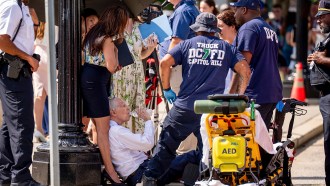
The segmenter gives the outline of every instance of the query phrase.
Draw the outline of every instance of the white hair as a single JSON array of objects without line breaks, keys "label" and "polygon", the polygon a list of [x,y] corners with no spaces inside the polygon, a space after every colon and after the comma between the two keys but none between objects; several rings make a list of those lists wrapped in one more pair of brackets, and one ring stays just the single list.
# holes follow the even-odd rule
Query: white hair
[{"label": "white hair", "polygon": [[117,103],[118,103],[119,98],[113,97],[115,98],[111,98],[109,99],[109,103],[110,111],[112,109],[116,109],[118,105]]}]

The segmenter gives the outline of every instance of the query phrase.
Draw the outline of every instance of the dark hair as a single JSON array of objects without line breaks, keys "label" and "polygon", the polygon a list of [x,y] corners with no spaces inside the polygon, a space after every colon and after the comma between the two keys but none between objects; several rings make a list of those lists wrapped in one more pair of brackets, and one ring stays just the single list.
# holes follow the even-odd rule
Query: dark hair
[{"label": "dark hair", "polygon": [[93,15],[97,17],[99,17],[98,13],[96,12],[97,11],[91,8],[86,8],[82,10],[81,15],[81,16],[85,18]]},{"label": "dark hair", "polygon": [[280,4],[275,4],[271,7],[274,8],[278,8],[282,9],[282,5]]},{"label": "dark hair", "polygon": [[285,20],[284,21],[280,34],[285,36],[288,27],[292,26],[294,27],[296,23],[296,12],[288,12]]},{"label": "dark hair", "polygon": [[[110,37],[114,37],[114,36],[122,38],[129,17],[129,13],[128,12],[124,6],[120,4],[116,4],[112,6],[111,6],[104,11],[100,18],[98,23],[88,32],[85,38],[83,45],[84,47],[87,45],[89,46],[88,50],[92,55],[96,55],[98,52],[102,51],[102,47],[105,39]],[[97,40],[100,39],[103,35],[105,37],[101,40]]]},{"label": "dark hair", "polygon": [[211,12],[215,15],[218,15],[219,13],[218,9],[216,7],[215,1],[213,0],[202,0],[199,2],[203,2],[207,4],[208,6],[213,7],[214,7],[213,12]]},{"label": "dark hair", "polygon": [[226,25],[231,26],[235,26],[235,29],[238,30],[238,26],[235,19],[234,14],[235,14],[233,10],[229,9],[230,10],[225,10],[220,13],[217,17],[218,19],[223,21]]},{"label": "dark hair", "polygon": [[29,4],[29,0],[22,0],[22,4],[23,3],[27,6]]}]

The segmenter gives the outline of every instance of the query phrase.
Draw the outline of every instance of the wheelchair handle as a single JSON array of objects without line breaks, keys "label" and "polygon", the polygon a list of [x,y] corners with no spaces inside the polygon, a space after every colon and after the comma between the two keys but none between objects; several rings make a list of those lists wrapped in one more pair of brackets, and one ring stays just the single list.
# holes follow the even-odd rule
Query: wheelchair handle
[{"label": "wheelchair handle", "polygon": [[[290,106],[290,110],[292,114],[291,121],[290,119],[289,127],[287,135],[287,139],[291,138],[295,115],[296,115],[296,111],[297,109],[301,110],[305,110],[306,109],[302,109],[296,108],[297,105],[302,106],[307,106],[307,103],[305,102],[300,101],[293,98],[291,98],[286,100],[285,99],[286,105],[288,102]],[[297,116],[303,115],[305,114],[300,114]]]},{"label": "wheelchair handle", "polygon": [[309,105],[305,102],[300,101],[294,98],[290,98],[288,99],[283,99],[284,102],[289,103],[291,107],[295,107],[296,105],[301,106],[305,106]]}]

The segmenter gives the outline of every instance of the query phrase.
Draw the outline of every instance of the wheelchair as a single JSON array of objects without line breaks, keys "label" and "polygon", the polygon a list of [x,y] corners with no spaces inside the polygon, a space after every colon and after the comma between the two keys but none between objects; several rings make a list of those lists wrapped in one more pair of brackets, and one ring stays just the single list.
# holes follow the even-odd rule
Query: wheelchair
[{"label": "wheelchair", "polygon": [[304,106],[308,104],[292,99],[283,100],[283,106],[280,111],[284,113],[291,113],[292,117],[289,127],[287,139],[281,143],[277,143],[277,147],[273,147],[273,143],[268,133],[267,127],[264,131],[269,139],[270,144],[273,151],[267,166],[263,167],[261,149],[260,140],[257,139],[260,132],[259,127],[261,126],[256,123],[257,106],[253,100],[249,100],[247,96],[241,95],[227,94],[229,95],[212,95],[208,96],[208,100],[199,100],[195,101],[194,108],[195,112],[199,114],[206,114],[205,123],[203,127],[205,127],[206,134],[209,147],[208,168],[208,174],[209,178],[204,177],[204,181],[196,182],[196,185],[276,185],[292,185],[291,178],[291,168],[293,160],[293,156],[294,142],[290,141],[294,120],[294,116],[306,114],[306,110],[300,108],[296,108],[297,105]]}]

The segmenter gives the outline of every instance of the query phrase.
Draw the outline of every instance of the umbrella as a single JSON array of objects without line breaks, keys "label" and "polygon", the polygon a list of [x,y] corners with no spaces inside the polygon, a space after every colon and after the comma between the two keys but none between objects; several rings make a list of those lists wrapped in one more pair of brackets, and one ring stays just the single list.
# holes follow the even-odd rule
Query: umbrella
[{"label": "umbrella", "polygon": [[[105,9],[106,8],[112,4],[110,3],[119,2],[117,1],[123,2],[132,13],[136,16],[145,8],[149,6],[152,3],[156,1],[157,0],[81,0],[81,9],[86,8],[92,8],[96,10],[100,15]],[[28,6],[35,9],[37,13],[40,20],[41,21],[45,21],[45,0],[30,0]],[[56,16],[55,17],[56,21],[54,22],[58,23],[59,1],[61,0],[55,0],[55,12]]]}]

